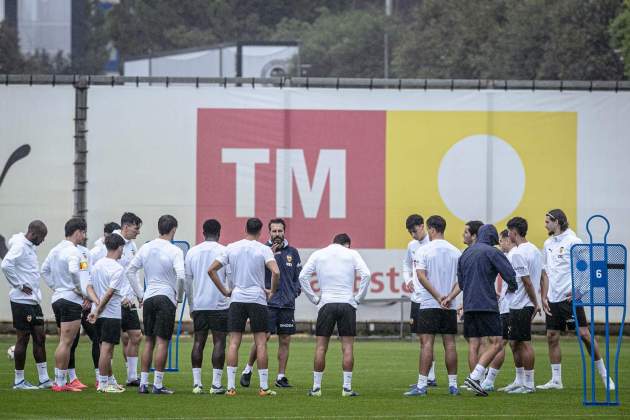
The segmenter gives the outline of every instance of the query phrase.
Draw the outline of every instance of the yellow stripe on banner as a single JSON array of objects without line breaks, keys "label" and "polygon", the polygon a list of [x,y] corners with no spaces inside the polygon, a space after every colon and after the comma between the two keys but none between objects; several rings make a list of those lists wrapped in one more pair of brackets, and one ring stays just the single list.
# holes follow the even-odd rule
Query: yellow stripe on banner
[{"label": "yellow stripe on banner", "polygon": [[446,240],[462,248],[462,234],[465,222],[470,219],[491,220],[501,232],[509,218],[520,215],[529,221],[529,240],[540,248],[547,236],[544,226],[544,214],[553,207],[565,210],[571,224],[575,227],[577,202],[576,170],[577,114],[566,112],[449,112],[391,111],[387,113],[386,166],[386,248],[403,249],[411,238],[405,228],[405,218],[412,213],[420,213],[425,219],[432,214],[439,214],[447,220]]}]

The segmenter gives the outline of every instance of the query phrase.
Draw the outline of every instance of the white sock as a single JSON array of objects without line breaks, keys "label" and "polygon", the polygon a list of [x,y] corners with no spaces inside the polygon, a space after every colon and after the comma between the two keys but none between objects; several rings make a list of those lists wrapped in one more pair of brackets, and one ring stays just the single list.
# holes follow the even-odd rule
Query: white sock
[{"label": "white sock", "polygon": [[524,385],[524,368],[522,367],[517,367],[516,370],[516,376],[515,383],[520,385]]},{"label": "white sock", "polygon": [[153,384],[154,388],[162,388],[163,386],[163,382],[164,372],[160,372],[156,371],[154,373],[154,380]]},{"label": "white sock", "polygon": [[323,372],[319,372],[315,371],[313,373],[313,390],[321,388],[321,384],[323,376]]},{"label": "white sock", "polygon": [[95,376],[97,383],[100,379],[99,380],[100,376],[99,370],[97,367],[95,370]]},{"label": "white sock", "polygon": [[260,388],[264,390],[268,389],[268,369],[258,369]]},{"label": "white sock", "polygon": [[559,383],[563,382],[562,381],[561,374],[561,364],[551,364],[552,376],[552,381]]},{"label": "white sock", "polygon": [[605,364],[602,357],[599,360],[595,361],[595,365],[600,375],[601,376],[605,379],[608,377],[607,372]]},{"label": "white sock", "polygon": [[484,367],[478,363],[472,372],[471,371],[470,378],[474,380],[479,381],[484,378],[483,377],[485,372],[485,367]]},{"label": "white sock", "polygon": [[56,379],[56,383],[58,386],[62,386],[66,385],[66,377],[67,371],[62,369],[57,369]]},{"label": "white sock", "polygon": [[244,374],[248,374],[252,372],[253,366],[249,364],[247,364],[242,373]]},{"label": "white sock", "polygon": [[140,384],[143,385],[148,385],[149,383],[149,373],[147,372],[141,372],[140,380]]},{"label": "white sock", "polygon": [[282,373],[280,373],[277,375],[277,379],[278,381],[285,377],[286,376]]},{"label": "white sock", "polygon": [[524,385],[528,388],[533,389],[534,387],[534,370],[525,370],[524,373],[524,377],[525,381]]},{"label": "white sock", "polygon": [[455,375],[448,375],[449,388],[450,386],[458,388],[457,387],[457,374],[453,374]]},{"label": "white sock", "polygon": [[104,375],[105,376],[100,376],[99,374],[99,378],[98,380],[99,384],[99,388],[102,389],[106,388],[108,384],[108,376]]},{"label": "white sock", "polygon": [[427,376],[428,378],[428,380],[435,381],[435,361],[433,361],[430,369]]},{"label": "white sock", "polygon": [[40,383],[43,383],[50,380],[47,370],[47,365],[46,361],[41,363],[37,363],[36,365],[38,373]]},{"label": "white sock", "polygon": [[484,380],[484,384],[490,385],[494,385],[495,380],[500,370],[499,369],[489,368],[488,373],[485,379]]},{"label": "white sock", "polygon": [[201,375],[201,368],[192,368],[193,378],[193,385],[196,386],[202,386]]},{"label": "white sock", "polygon": [[14,384],[18,384],[23,381],[24,381],[24,370],[15,370],[15,379]]},{"label": "white sock", "polygon": [[78,379],[76,374],[76,370],[74,368],[72,369],[67,369],[68,379],[70,383],[74,381],[76,379]]},{"label": "white sock", "polygon": [[419,375],[418,377],[417,388],[425,388],[427,387],[428,377],[420,374]]},{"label": "white sock", "polygon": [[232,367],[233,366],[227,366],[228,385],[228,389],[235,389],[235,380],[237,368],[236,366]]},{"label": "white sock", "polygon": [[127,381],[129,382],[137,380],[138,376],[137,375],[137,368],[138,358],[137,356],[135,357],[127,357]]},{"label": "white sock", "polygon": [[54,374],[55,382],[58,374],[58,371],[59,369],[55,367],[54,370]]},{"label": "white sock", "polygon": [[343,373],[343,388],[350,390],[352,389],[352,384],[351,386],[352,380],[352,371],[349,372],[345,371]]},{"label": "white sock", "polygon": [[222,369],[213,369],[213,380],[212,385],[216,388],[217,388],[221,387],[221,383],[223,371]]}]

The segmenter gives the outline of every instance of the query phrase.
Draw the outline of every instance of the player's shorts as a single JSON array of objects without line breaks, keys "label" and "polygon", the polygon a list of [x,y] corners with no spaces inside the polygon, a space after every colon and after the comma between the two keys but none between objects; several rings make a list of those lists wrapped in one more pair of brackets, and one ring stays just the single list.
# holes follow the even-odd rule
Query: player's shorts
[{"label": "player's shorts", "polygon": [[228,333],[228,315],[229,309],[224,310],[197,310],[192,312],[193,324],[195,332],[201,332],[214,331]]},{"label": "player's shorts", "polygon": [[418,309],[418,319],[415,332],[418,334],[429,334],[433,335],[440,334],[457,334],[457,311],[437,308]]},{"label": "player's shorts", "polygon": [[499,312],[479,311],[469,311],[464,313],[464,335],[466,338],[489,337],[502,336],[502,327]]},{"label": "player's shorts", "polygon": [[60,327],[62,322],[71,322],[79,320],[80,321],[82,317],[82,305],[69,301],[65,299],[59,299],[52,304],[52,307],[54,314],[57,326]]},{"label": "player's shorts", "polygon": [[18,303],[10,301],[13,321],[13,326],[16,330],[28,332],[32,331],[33,327],[44,325],[44,318],[42,310],[39,304],[34,305]]},{"label": "player's shorts", "polygon": [[420,304],[416,302],[411,302],[410,314],[411,332],[414,333],[418,333],[417,331],[418,319],[418,313],[420,309]]},{"label": "player's shorts", "polygon": [[328,303],[319,309],[316,324],[316,336],[321,336],[328,337],[332,336],[336,324],[338,332],[340,337],[349,336],[356,336],[356,309],[351,305],[347,303]]},{"label": "player's shorts", "polygon": [[98,336],[99,343],[103,342],[116,345],[120,343],[121,329],[121,319],[107,318],[98,318],[96,322],[96,328]]},{"label": "player's shorts", "polygon": [[510,314],[509,312],[507,313],[502,313],[500,314],[500,318],[502,329],[502,336],[504,340],[509,340],[510,326]]},{"label": "player's shorts", "polygon": [[121,328],[123,332],[131,330],[141,330],[141,325],[138,314],[136,305],[132,305],[128,307],[123,305],[121,308]]},{"label": "player's shorts", "polygon": [[[564,331],[568,329],[571,330],[575,330],[575,320],[573,316],[571,301],[567,300],[559,302],[549,302],[549,306],[551,311],[551,316],[545,314],[546,330],[553,330]],[[587,326],[588,324],[583,307],[577,307],[576,310],[577,319],[579,326]]]},{"label": "player's shorts", "polygon": [[510,309],[510,327],[509,340],[520,341],[531,341],[531,327],[532,317],[534,313],[534,308],[531,306],[527,306],[521,309]]},{"label": "player's shorts", "polygon": [[145,336],[152,337],[156,336],[168,340],[172,339],[176,314],[176,307],[170,299],[163,295],[156,295],[143,302],[143,319]]},{"label": "player's shorts", "polygon": [[255,303],[233,302],[230,305],[228,315],[228,332],[244,332],[248,318],[250,322],[250,328],[253,333],[267,332],[268,324],[268,313],[267,306]]},{"label": "player's shorts", "polygon": [[81,325],[85,333],[93,343],[95,339],[98,345],[98,334],[95,323],[93,324],[88,321],[88,317],[91,312],[91,309],[85,310],[85,308],[82,312]]},{"label": "player's shorts", "polygon": [[294,314],[295,310],[291,308],[284,308],[268,307],[268,332],[272,334],[288,335],[292,335],[296,333]]}]

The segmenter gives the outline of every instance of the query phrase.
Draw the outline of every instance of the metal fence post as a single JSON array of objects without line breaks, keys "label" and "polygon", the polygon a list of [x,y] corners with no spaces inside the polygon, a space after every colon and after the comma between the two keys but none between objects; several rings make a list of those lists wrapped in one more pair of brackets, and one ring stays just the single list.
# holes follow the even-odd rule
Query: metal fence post
[{"label": "metal fence post", "polygon": [[87,141],[86,136],[87,130],[86,126],[87,114],[87,97],[89,85],[88,81],[85,77],[81,77],[74,83],[75,91],[75,130],[74,139],[75,149],[74,170],[74,186],[73,190],[74,202],[73,216],[86,219],[87,214],[86,194],[87,174]]}]

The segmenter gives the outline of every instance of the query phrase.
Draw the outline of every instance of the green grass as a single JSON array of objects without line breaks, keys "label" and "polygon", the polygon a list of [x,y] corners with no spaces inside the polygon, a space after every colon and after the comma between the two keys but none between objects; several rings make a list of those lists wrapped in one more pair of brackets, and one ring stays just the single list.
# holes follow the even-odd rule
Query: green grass
[{"label": "green grass", "polygon": [[[79,377],[91,388],[80,393],[55,394],[50,391],[12,391],[13,365],[4,354],[6,348],[13,343],[13,336],[0,337],[0,418],[52,417],[77,418],[183,418],[187,417],[294,418],[351,417],[357,418],[452,417],[508,418],[513,417],[548,418],[561,417],[601,417],[616,418],[630,416],[630,392],[624,386],[630,379],[630,350],[627,338],[620,363],[621,407],[583,407],[581,403],[581,373],[577,343],[572,336],[562,340],[564,391],[540,391],[530,395],[510,395],[495,393],[484,399],[465,392],[457,397],[448,396],[441,346],[436,346],[439,388],[430,388],[430,396],[422,398],[407,398],[402,396],[408,385],[417,379],[418,344],[410,341],[361,341],[356,344],[353,388],[362,394],[359,398],[342,398],[340,394],[342,381],[340,347],[337,340],[332,341],[329,351],[321,398],[310,398],[305,395],[312,382],[312,362],[314,343],[312,338],[296,339],[292,344],[287,375],[295,388],[278,390],[277,397],[261,398],[256,395],[258,381],[256,374],[252,378],[252,386],[248,389],[239,388],[237,397],[193,395],[189,354],[192,340],[183,337],[180,349],[180,373],[166,373],[165,384],[177,392],[171,396],[137,395],[135,387],[122,394],[97,394],[93,388],[94,376],[90,358],[89,340],[83,336],[77,352]],[[537,356],[535,381],[539,384],[546,382],[550,376],[545,340],[537,337],[534,341]],[[509,354],[497,381],[499,387],[511,382],[514,374],[512,359]],[[460,384],[467,374],[466,342],[458,339]],[[270,341],[270,379],[275,378],[277,341]],[[52,361],[57,337],[49,337],[47,345],[50,375],[53,371]],[[26,370],[27,379],[37,383],[34,361],[29,354]],[[115,358],[115,372],[118,378],[124,378],[122,358],[118,349]],[[211,367],[204,367],[203,378],[206,389],[211,383]],[[240,363],[242,367],[250,341],[242,345]],[[204,356],[209,365],[211,343]]]}]

